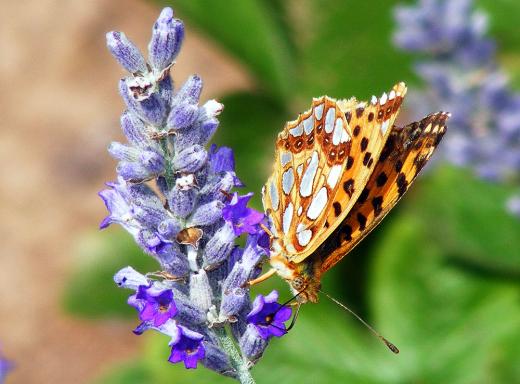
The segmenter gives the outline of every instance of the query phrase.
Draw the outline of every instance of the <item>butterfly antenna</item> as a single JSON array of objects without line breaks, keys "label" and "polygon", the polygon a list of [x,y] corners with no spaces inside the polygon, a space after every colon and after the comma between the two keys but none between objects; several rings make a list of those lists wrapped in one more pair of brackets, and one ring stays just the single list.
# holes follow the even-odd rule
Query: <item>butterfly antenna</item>
[{"label": "butterfly antenna", "polygon": [[372,327],[366,322],[358,315],[345,305],[333,297],[326,293],[321,290],[318,291],[323,294],[330,300],[338,305],[350,313],[363,324],[376,336],[395,354],[399,354],[399,349],[392,343],[380,334]]},{"label": "butterfly antenna", "polygon": [[293,317],[290,324],[286,330],[288,332],[292,329],[296,322],[296,320],[298,316],[300,310],[301,304],[301,302],[297,305],[296,312]]}]

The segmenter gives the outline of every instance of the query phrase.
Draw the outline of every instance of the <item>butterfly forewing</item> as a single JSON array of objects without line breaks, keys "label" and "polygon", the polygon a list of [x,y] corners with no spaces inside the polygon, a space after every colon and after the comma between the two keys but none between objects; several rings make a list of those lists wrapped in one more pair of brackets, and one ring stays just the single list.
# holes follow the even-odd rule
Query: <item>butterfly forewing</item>
[{"label": "butterfly forewing", "polygon": [[271,229],[275,238],[273,246],[275,252],[282,251],[290,261],[299,262],[315,251],[334,231],[346,216],[360,194],[368,179],[388,137],[406,90],[405,84],[399,83],[387,94],[378,99],[374,97],[371,103],[358,102],[354,99],[338,102],[327,97],[313,100],[312,108],[303,114],[295,122],[289,122],[277,140],[274,170],[263,190],[264,206],[271,220]]},{"label": "butterfly forewing", "polygon": [[[285,253],[291,255],[304,251],[312,241],[315,234],[308,229],[313,222],[322,222],[324,218],[323,212],[327,210],[330,202],[328,198],[331,194],[345,166],[344,158],[349,154],[351,135],[344,115],[334,99],[324,97],[313,100],[312,108],[303,114],[295,121],[287,123],[286,127],[278,137],[276,145],[277,149],[274,170],[264,188],[264,206],[272,221],[273,231]],[[323,148],[330,150],[329,155],[325,154]],[[331,151],[334,155],[330,156]]]},{"label": "butterfly forewing", "polygon": [[325,272],[337,263],[369,233],[384,217],[392,208],[407,190],[429,158],[440,141],[446,129],[446,121],[450,114],[446,113],[440,112],[428,116],[420,121],[413,123],[402,128],[393,126],[389,137],[370,178],[352,209],[342,223],[317,251],[322,260],[321,273]]}]

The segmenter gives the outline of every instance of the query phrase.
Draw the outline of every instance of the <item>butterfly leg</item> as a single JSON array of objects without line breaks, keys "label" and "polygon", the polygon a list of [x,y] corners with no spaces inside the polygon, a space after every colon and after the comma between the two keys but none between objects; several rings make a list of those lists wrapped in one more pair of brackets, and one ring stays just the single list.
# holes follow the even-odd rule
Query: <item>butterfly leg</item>
[{"label": "butterfly leg", "polygon": [[252,280],[247,281],[244,285],[245,287],[249,287],[257,284],[262,282],[266,280],[272,276],[276,273],[276,269],[273,268],[261,275],[257,278]]}]

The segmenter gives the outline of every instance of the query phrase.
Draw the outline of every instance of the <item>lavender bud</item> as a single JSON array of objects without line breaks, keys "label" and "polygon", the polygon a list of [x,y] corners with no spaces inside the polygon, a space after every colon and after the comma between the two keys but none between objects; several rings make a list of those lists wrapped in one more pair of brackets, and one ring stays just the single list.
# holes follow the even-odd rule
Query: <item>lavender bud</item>
[{"label": "lavender bud", "polygon": [[211,200],[218,199],[224,201],[228,197],[221,191],[227,192],[231,191],[235,184],[235,178],[234,173],[230,172],[226,172],[219,177],[215,177],[210,179],[206,185],[200,192],[202,196],[202,199],[207,199]]},{"label": "lavender bud", "polygon": [[206,245],[205,250],[204,256],[205,260],[205,266],[209,266],[220,263],[226,259],[229,255],[232,250],[234,245],[235,237],[234,232],[232,226],[226,223],[223,227],[220,228],[208,242]]},{"label": "lavender bud", "polygon": [[143,166],[138,163],[132,162],[121,161],[116,168],[117,174],[127,181],[139,181],[147,179],[149,176],[149,172]]},{"label": "lavender bud", "polygon": [[167,122],[167,127],[176,130],[186,128],[191,126],[197,118],[198,108],[196,104],[183,103],[179,103],[173,107],[168,117]]},{"label": "lavender bud", "polygon": [[188,324],[201,325],[206,324],[207,318],[206,313],[196,306],[194,302],[189,298],[178,290],[174,290],[175,302],[179,311],[176,317],[179,321],[184,324]]},{"label": "lavender bud", "polygon": [[142,166],[146,169],[153,174],[159,174],[163,172],[165,164],[163,156],[154,151],[148,151],[142,151],[139,155],[139,160]]},{"label": "lavender bud", "polygon": [[146,63],[138,48],[128,39],[124,33],[115,31],[113,31],[106,34],[107,45],[109,50],[116,59],[129,73],[146,72]]},{"label": "lavender bud", "polygon": [[108,150],[109,154],[114,158],[118,160],[127,161],[131,162],[136,160],[139,156],[139,150],[136,148],[128,146],[118,142],[113,142],[109,144]]},{"label": "lavender bud", "polygon": [[227,318],[237,315],[244,307],[248,305],[250,299],[248,290],[241,288],[234,288],[228,292],[224,292],[222,299],[220,310],[220,316]]},{"label": "lavender bud", "polygon": [[170,106],[172,101],[173,95],[173,82],[170,76],[168,76],[159,82],[159,94],[162,100],[164,101],[165,105]]},{"label": "lavender bud", "polygon": [[212,201],[196,208],[189,220],[189,226],[205,226],[213,224],[222,217],[222,209],[224,208],[224,204],[220,201]]},{"label": "lavender bud", "polygon": [[195,145],[181,151],[174,157],[173,162],[173,166],[176,171],[181,172],[189,173],[193,173],[199,170],[206,162],[208,157],[207,153],[203,147],[199,145]]},{"label": "lavender bud", "polygon": [[267,340],[262,339],[259,334],[256,328],[253,324],[248,324],[246,331],[244,333],[240,339],[239,346],[243,354],[253,361],[261,357],[268,343]]},{"label": "lavender bud", "polygon": [[235,378],[236,374],[230,363],[228,358],[224,352],[218,347],[210,343],[205,343],[205,357],[203,361],[204,366],[219,373],[224,374]]},{"label": "lavender bud", "polygon": [[168,244],[156,249],[157,260],[160,262],[162,269],[174,276],[179,277],[187,276],[189,272],[189,266],[187,258],[180,251],[177,244]]},{"label": "lavender bud", "polygon": [[147,229],[142,229],[139,233],[137,237],[137,241],[141,247],[150,253],[156,255],[157,251],[162,244],[162,242],[159,236],[153,232]]},{"label": "lavender bud", "polygon": [[139,101],[135,100],[131,94],[125,79],[120,80],[119,89],[120,93],[126,104],[128,110],[146,122],[155,126],[161,126],[166,118],[166,107],[163,100],[156,94],[152,94],[144,100]]},{"label": "lavender bud", "polygon": [[129,111],[125,111],[121,116],[120,120],[122,129],[128,141],[138,147],[142,148],[148,146],[150,142],[146,132],[146,128],[143,122]]},{"label": "lavender bud", "polygon": [[184,218],[188,216],[192,212],[196,202],[196,197],[197,193],[195,189],[184,189],[176,185],[169,194],[168,199],[169,207],[171,212],[176,216]]},{"label": "lavender bud", "polygon": [[190,283],[190,300],[196,307],[200,308],[204,311],[208,311],[212,304],[212,299],[211,290],[208,278],[206,272],[203,270],[199,270],[198,273],[191,274]]},{"label": "lavender bud", "polygon": [[182,130],[177,132],[180,133],[176,136],[175,145],[175,150],[181,150],[184,148],[188,148],[197,145],[201,144],[201,128],[199,123],[193,126]]},{"label": "lavender bud", "polygon": [[199,129],[200,129],[200,136],[199,143],[202,145],[206,145],[211,139],[215,133],[219,125],[219,121],[217,119],[213,118],[204,122]]},{"label": "lavender bud", "polygon": [[127,288],[135,290],[142,285],[148,285],[149,283],[146,277],[142,274],[138,272],[130,266],[128,266],[115,273],[114,280],[117,285],[123,288]]},{"label": "lavender bud", "polygon": [[184,34],[184,24],[179,20],[173,19],[173,10],[168,7],[163,9],[153,28],[151,40],[148,47],[150,64],[158,71],[160,71],[170,66],[177,55],[181,47]]},{"label": "lavender bud", "polygon": [[164,220],[159,224],[157,228],[160,235],[168,239],[174,239],[178,233],[179,233],[182,228],[181,224],[176,220],[175,219],[167,218],[169,219]]},{"label": "lavender bud", "polygon": [[202,79],[196,75],[191,75],[179,91],[176,97],[179,103],[198,104],[202,89],[203,85]]},{"label": "lavender bud", "polygon": [[248,281],[251,274],[251,268],[245,268],[242,262],[236,262],[231,271],[225,280],[223,284],[222,290],[224,295],[228,294],[234,289],[243,287],[246,282]]}]

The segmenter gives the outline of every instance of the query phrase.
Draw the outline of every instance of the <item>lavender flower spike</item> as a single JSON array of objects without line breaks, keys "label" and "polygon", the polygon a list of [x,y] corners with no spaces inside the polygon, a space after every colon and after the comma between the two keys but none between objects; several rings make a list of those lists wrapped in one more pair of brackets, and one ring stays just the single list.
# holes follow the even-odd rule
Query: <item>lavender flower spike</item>
[{"label": "lavender flower spike", "polygon": [[[129,143],[112,143],[108,151],[118,161],[116,182],[107,183],[107,188],[99,193],[110,213],[99,226],[103,229],[112,224],[119,224],[129,232],[144,252],[154,258],[158,265],[153,271],[143,274],[127,266],[114,275],[117,286],[133,291],[127,302],[138,311],[139,322],[133,333],[138,335],[150,330],[169,336],[170,356],[164,356],[170,363],[183,363],[186,368],[192,369],[202,365],[223,375],[232,377],[243,383],[255,383],[248,370],[257,362],[273,336],[282,336],[285,332],[284,322],[291,316],[291,310],[276,303],[276,292],[251,302],[249,287],[243,285],[258,275],[260,260],[269,254],[269,242],[261,228],[264,215],[247,207],[252,194],[230,196],[232,189],[243,185],[236,175],[233,153],[230,148],[212,146],[209,152],[206,146],[219,125],[217,117],[223,109],[223,105],[213,100],[201,104],[202,79],[194,74],[178,89],[173,88],[170,70],[182,44],[184,29],[182,22],[173,18],[173,9],[164,8],[154,26],[148,49],[148,63],[135,46],[120,31],[107,34],[108,48],[130,74],[119,82],[119,89],[127,109],[121,116],[121,128]],[[245,249],[240,249],[236,244],[237,236],[248,234]]]}]

